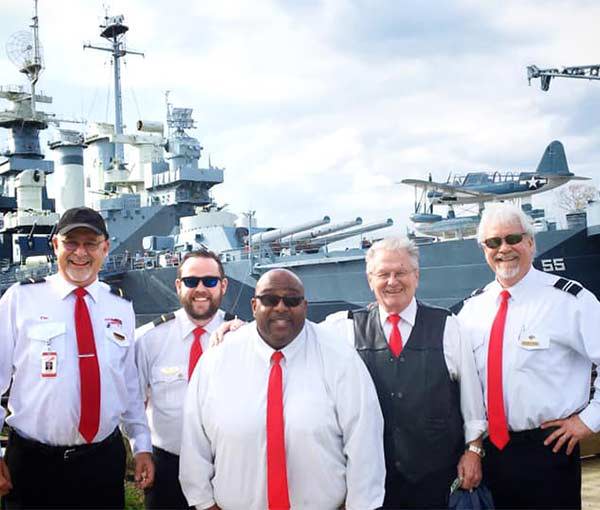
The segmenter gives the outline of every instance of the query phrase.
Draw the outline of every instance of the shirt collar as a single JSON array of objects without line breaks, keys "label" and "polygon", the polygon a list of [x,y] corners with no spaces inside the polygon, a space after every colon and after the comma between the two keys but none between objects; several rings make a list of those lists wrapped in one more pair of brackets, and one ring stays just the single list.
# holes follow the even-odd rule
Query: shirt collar
[{"label": "shirt collar", "polygon": [[[408,323],[412,328],[414,325],[416,316],[417,308],[416,297],[415,299],[414,295],[407,307],[403,310],[399,314],[402,320]],[[389,313],[385,311],[383,307],[379,304],[379,314],[380,320],[382,327],[386,324]]]},{"label": "shirt collar", "polygon": [[[280,351],[284,354],[284,359],[289,363],[299,351],[302,347],[306,340],[307,332],[306,320],[303,328],[297,336],[285,347]],[[255,321],[253,324],[253,339],[257,353],[268,365],[270,362],[272,355],[276,350],[274,349],[262,339],[259,333]]]},{"label": "shirt collar", "polygon": [[[175,311],[176,320],[178,320],[180,325],[181,339],[186,340],[191,337],[192,333],[198,326],[194,324],[187,314],[184,308],[181,308]],[[208,323],[201,327],[210,335],[218,328],[222,321],[222,317],[225,313],[220,310],[218,310]]]},{"label": "shirt collar", "polygon": [[[63,300],[75,290],[78,286],[74,285],[63,278],[59,272],[47,278],[48,280],[53,286]],[[96,280],[86,287],[85,289],[95,303],[98,301],[101,283],[97,278]]]}]

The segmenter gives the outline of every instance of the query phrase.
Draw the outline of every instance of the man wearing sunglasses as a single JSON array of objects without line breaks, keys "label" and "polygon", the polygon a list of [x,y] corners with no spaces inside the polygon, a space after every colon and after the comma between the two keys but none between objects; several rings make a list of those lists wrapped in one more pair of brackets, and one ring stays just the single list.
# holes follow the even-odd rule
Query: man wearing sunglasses
[{"label": "man wearing sunglasses", "polygon": [[536,270],[532,265],[535,252],[534,230],[531,220],[518,206],[504,203],[486,205],[477,234],[487,262],[495,275],[495,280],[466,300],[459,316],[472,343],[482,385],[485,391],[489,433],[483,465],[485,479],[492,491],[496,508],[544,509],[549,508],[581,508],[581,473],[578,442],[600,429],[600,380],[596,380],[594,399],[589,403],[591,365],[600,363],[600,302],[577,282]]},{"label": "man wearing sunglasses", "polygon": [[415,295],[419,280],[418,250],[414,243],[403,237],[389,237],[373,244],[366,255],[366,269],[368,282],[377,302],[364,310],[336,313],[327,318],[325,324],[337,331],[355,347],[368,368],[377,390],[385,421],[386,491],[383,509],[436,509],[448,507],[449,488],[458,476],[464,489],[471,490],[481,482],[481,437],[485,431],[485,413],[482,394],[470,344],[461,334],[456,317],[444,309],[433,307],[416,300]]},{"label": "man wearing sunglasses", "polygon": [[223,321],[226,314],[219,309],[228,284],[219,257],[211,251],[201,250],[187,253],[179,267],[175,284],[181,307],[177,311],[162,315],[154,321],[137,329],[136,357],[141,388],[146,396],[148,420],[152,434],[153,454],[156,466],[156,476],[154,486],[147,490],[145,496],[146,508],[189,508],[178,479],[183,403],[188,383],[200,357],[209,346],[209,336]]},{"label": "man wearing sunglasses", "polygon": [[255,321],[229,334],[226,341],[203,356],[189,386],[185,404],[180,479],[189,503],[197,508],[250,510],[303,508],[309,510],[333,509],[364,510],[377,508],[382,504],[384,487],[383,424],[376,393],[365,366],[353,349],[306,319],[307,306],[302,283],[296,275],[284,268],[266,272],[257,283],[252,304]]},{"label": "man wearing sunglasses", "polygon": [[[108,286],[98,280],[98,274],[110,247],[104,218],[97,212],[84,206],[65,211],[60,219],[52,242],[57,260],[58,274],[13,285],[0,300],[0,393],[4,393],[12,381],[9,402],[10,414],[6,421],[10,427],[9,440],[5,459],[0,459],[0,495],[4,495],[4,508],[123,508],[126,454],[119,426],[123,426],[131,441],[135,458],[135,475],[142,489],[152,484],[153,468],[150,450],[150,436],[137,380],[134,351],[134,313],[131,303],[112,292]],[[0,408],[0,426],[6,413]]]}]

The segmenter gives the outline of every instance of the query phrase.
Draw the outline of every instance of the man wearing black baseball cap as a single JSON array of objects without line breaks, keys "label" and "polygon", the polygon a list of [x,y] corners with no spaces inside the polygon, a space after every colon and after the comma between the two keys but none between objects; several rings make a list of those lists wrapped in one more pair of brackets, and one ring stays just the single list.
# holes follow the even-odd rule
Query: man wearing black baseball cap
[{"label": "man wearing black baseball cap", "polygon": [[[5,459],[0,459],[0,491],[7,508],[124,508],[125,451],[119,430],[121,423],[130,439],[135,457],[135,477],[142,489],[152,485],[154,470],[150,453],[151,443],[135,366],[134,345],[135,319],[131,303],[113,293],[110,287],[98,280],[98,275],[109,249],[108,233],[102,216],[92,209],[81,207],[64,211],[52,242],[57,259],[58,273],[47,278],[14,284],[0,300],[0,393],[4,393],[12,380],[9,402],[10,415],[5,422],[11,427]],[[4,423],[5,412],[0,407],[0,426]]]}]

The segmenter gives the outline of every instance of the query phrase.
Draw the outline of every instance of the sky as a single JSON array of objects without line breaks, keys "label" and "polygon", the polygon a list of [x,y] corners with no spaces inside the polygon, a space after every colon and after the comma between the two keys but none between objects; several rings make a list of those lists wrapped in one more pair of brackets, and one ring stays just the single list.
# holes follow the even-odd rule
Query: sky
[{"label": "sky", "polygon": [[[396,225],[385,233],[405,232],[414,204],[414,191],[397,181],[428,176],[445,181],[449,174],[483,170],[514,171],[535,169],[546,146],[555,138],[563,142],[572,173],[592,177],[597,187],[600,158],[600,82],[564,79],[553,81],[549,92],[542,92],[537,81],[528,86],[525,66],[556,67],[599,63],[597,25],[600,15],[600,4],[593,0],[413,1],[355,0],[164,1],[152,0],[39,0],[39,18],[45,65],[39,88],[55,100],[45,109],[63,117],[112,122],[111,68],[107,53],[82,49],[83,43],[103,44],[98,27],[105,13],[123,14],[128,27],[127,48],[145,53],[145,57],[127,56],[123,72],[124,118],[130,132],[138,119],[165,120],[165,90],[174,106],[191,107],[198,127],[189,133],[200,139],[204,150],[200,164],[225,167],[225,183],[213,189],[215,200],[237,214],[253,209],[261,226],[287,226],[328,215],[335,222],[362,217],[365,223],[392,217]],[[4,44],[14,32],[28,29],[33,3],[26,0],[0,0],[0,39]],[[24,83],[15,67],[0,50],[0,84]],[[551,191],[533,202],[553,210]]]}]

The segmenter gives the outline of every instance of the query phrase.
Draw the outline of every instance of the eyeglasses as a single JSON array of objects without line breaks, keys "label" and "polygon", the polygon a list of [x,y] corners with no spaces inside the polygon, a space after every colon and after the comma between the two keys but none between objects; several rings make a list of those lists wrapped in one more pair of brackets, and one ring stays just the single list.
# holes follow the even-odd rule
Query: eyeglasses
[{"label": "eyeglasses", "polygon": [[70,252],[76,251],[80,246],[83,246],[84,250],[88,252],[95,252],[101,246],[104,241],[95,242],[89,241],[81,243],[74,241],[70,241],[60,240],[61,243],[64,249]]},{"label": "eyeglasses", "polygon": [[221,281],[221,277],[215,276],[205,276],[203,277],[191,276],[179,278],[186,287],[191,289],[197,287],[200,282],[202,282],[203,286],[207,288],[213,288]]},{"label": "eyeglasses", "polygon": [[304,300],[304,296],[280,296],[272,294],[265,294],[263,295],[256,295],[255,298],[260,300],[263,305],[269,307],[276,307],[282,300],[286,307],[296,307],[300,305]]},{"label": "eyeglasses", "polygon": [[514,234],[510,234],[504,237],[494,237],[486,239],[482,242],[490,249],[495,249],[501,246],[503,241],[507,244],[512,246],[520,243],[523,239],[526,233],[516,233]]},{"label": "eyeglasses", "polygon": [[415,269],[407,271],[391,272],[374,273],[376,274],[372,273],[374,277],[380,280],[389,280],[392,276],[396,279],[402,279],[415,272]]}]

